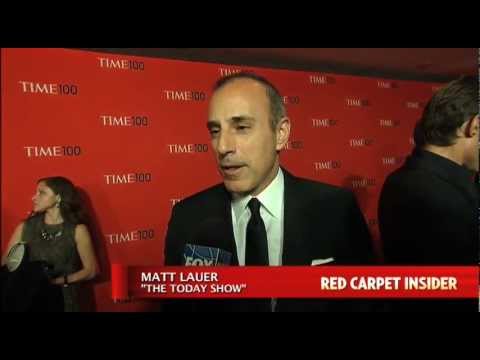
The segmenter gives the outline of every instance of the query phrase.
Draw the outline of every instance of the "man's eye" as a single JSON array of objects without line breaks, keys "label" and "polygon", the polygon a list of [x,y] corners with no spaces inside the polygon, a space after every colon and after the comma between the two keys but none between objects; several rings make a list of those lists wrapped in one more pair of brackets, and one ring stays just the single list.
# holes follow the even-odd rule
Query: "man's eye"
[{"label": "man's eye", "polygon": [[249,126],[245,126],[241,125],[239,126],[237,126],[237,130],[245,130],[249,128]]}]

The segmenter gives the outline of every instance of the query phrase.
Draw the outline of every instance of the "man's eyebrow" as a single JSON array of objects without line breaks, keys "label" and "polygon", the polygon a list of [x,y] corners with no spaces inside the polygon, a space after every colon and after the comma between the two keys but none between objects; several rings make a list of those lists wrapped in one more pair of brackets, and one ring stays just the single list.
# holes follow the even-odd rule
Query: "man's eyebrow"
[{"label": "man's eyebrow", "polygon": [[[237,115],[239,116],[234,116],[227,120],[233,123],[236,124],[246,121],[253,121],[255,120],[254,117],[246,115]],[[220,127],[220,122],[216,120],[209,120],[206,124],[208,129],[211,129],[215,127]]]},{"label": "man's eyebrow", "polygon": [[234,122],[235,123],[239,123],[245,121],[253,121],[254,119],[254,117],[246,115],[238,115],[240,116],[235,116],[231,118],[230,117],[230,121]]}]

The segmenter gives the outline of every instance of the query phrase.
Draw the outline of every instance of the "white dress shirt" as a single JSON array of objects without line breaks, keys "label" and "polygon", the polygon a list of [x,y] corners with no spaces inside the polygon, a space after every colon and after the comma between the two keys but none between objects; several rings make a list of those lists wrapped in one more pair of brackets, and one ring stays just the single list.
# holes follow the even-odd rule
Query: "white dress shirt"
[{"label": "white dress shirt", "polygon": [[[284,224],[284,176],[280,167],[276,176],[270,184],[259,194],[255,197],[261,202],[260,214],[265,224],[268,244],[269,266],[275,266],[282,265],[283,236]],[[248,207],[248,203],[253,196],[249,195],[232,201],[231,205],[232,221],[239,265],[244,266],[245,262],[246,228],[251,215],[250,209]]]}]

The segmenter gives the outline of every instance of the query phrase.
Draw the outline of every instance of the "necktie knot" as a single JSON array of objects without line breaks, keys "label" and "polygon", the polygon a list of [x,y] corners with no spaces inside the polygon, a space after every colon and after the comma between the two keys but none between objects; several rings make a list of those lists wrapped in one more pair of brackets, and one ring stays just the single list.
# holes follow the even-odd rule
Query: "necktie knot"
[{"label": "necktie knot", "polygon": [[261,205],[260,201],[256,198],[252,198],[248,203],[248,206],[251,212],[253,218],[259,219],[257,218],[260,217],[260,209]]}]

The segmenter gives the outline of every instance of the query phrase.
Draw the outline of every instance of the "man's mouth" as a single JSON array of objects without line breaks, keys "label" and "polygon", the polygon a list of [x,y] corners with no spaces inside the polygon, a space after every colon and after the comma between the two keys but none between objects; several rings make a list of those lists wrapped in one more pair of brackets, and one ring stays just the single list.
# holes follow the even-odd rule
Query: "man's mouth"
[{"label": "man's mouth", "polygon": [[228,176],[235,176],[239,174],[244,165],[221,165],[221,169],[224,174]]}]

